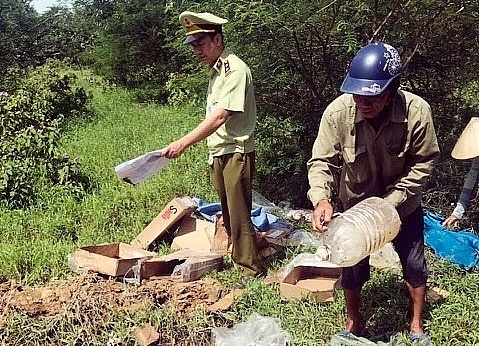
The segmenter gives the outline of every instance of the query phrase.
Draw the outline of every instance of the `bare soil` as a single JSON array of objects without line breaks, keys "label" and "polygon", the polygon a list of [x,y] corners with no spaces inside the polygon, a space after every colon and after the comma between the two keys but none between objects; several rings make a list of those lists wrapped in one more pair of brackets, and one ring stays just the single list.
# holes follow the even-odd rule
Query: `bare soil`
[{"label": "bare soil", "polygon": [[30,317],[58,315],[69,309],[74,305],[83,306],[93,306],[93,302],[101,302],[101,306],[109,306],[116,310],[129,310],[142,309],[146,310],[153,306],[162,306],[168,308],[180,316],[188,316],[201,307],[206,308],[216,302],[227,294],[228,290],[215,280],[207,279],[184,283],[175,281],[167,277],[156,278],[144,281],[141,285],[125,283],[103,277],[96,274],[83,274],[67,280],[54,281],[45,286],[28,287],[11,280],[0,284],[0,304],[2,308],[0,316],[0,330],[4,327],[13,314],[22,312]]}]

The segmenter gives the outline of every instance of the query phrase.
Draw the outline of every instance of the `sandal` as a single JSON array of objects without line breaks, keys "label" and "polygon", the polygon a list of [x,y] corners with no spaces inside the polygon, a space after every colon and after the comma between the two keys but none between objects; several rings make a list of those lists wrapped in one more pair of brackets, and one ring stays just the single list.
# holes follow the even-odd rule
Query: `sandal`
[{"label": "sandal", "polygon": [[423,333],[411,332],[410,334],[410,338],[411,342],[415,345],[429,346],[433,346],[432,342],[430,338],[427,334]]}]

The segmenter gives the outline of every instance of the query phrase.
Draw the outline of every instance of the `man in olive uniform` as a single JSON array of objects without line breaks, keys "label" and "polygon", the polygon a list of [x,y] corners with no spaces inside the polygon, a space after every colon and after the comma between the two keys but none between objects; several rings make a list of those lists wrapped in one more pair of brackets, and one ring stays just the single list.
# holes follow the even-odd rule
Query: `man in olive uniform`
[{"label": "man in olive uniform", "polygon": [[255,236],[255,231],[251,221],[252,195],[252,182],[255,165],[255,145],[253,136],[256,119],[256,106],[251,71],[242,60],[225,48],[222,27],[228,21],[209,13],[197,13],[186,11],[179,15],[180,22],[187,32],[184,43],[190,45],[196,58],[210,68],[210,74],[207,95],[206,118],[193,130],[178,140],[171,143],[164,149],[163,155],[169,158],[175,158],[182,154],[188,147],[206,138],[209,151],[209,160],[212,182],[220,198],[223,220],[232,244],[232,259],[243,267],[243,275],[248,276],[263,274],[263,264],[259,257]]},{"label": "man in olive uniform", "polygon": [[[422,317],[427,276],[427,270],[424,255],[424,227],[421,203],[422,190],[433,169],[434,160],[440,155],[433,123],[430,106],[419,96],[399,89],[402,64],[397,50],[386,43],[371,43],[362,48],[352,60],[348,73],[341,87],[343,93],[326,108],[321,119],[319,130],[308,165],[310,189],[307,194],[314,207],[312,222],[315,230],[325,233],[333,213],[331,199],[336,191],[344,210],[371,196],[381,197],[396,207],[402,222],[401,230],[392,242],[400,258],[407,289],[411,314],[410,329],[411,340],[429,344],[430,340],[424,332]],[[347,323],[344,334],[360,332],[360,306],[361,288],[370,277],[369,256],[352,267],[344,268],[341,282],[345,295],[347,315]]]}]

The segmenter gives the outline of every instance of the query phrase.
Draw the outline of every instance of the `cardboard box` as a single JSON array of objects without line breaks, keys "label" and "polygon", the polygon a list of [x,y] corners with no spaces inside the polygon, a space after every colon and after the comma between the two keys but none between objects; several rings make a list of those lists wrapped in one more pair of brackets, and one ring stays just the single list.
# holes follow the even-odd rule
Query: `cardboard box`
[{"label": "cardboard box", "polygon": [[211,242],[214,237],[215,231],[215,224],[206,220],[186,216],[182,220],[175,237],[172,242],[171,247],[173,249],[189,249],[206,252],[210,252],[211,248]]},{"label": "cardboard box", "polygon": [[223,258],[221,255],[196,251],[188,249],[182,249],[171,254],[148,260],[142,263],[140,274],[141,279],[148,279],[153,277],[168,276],[178,281],[183,282],[193,281],[198,279],[207,273],[216,269],[218,270],[222,268],[223,264]]},{"label": "cardboard box", "polygon": [[285,298],[299,299],[305,297],[314,299],[317,303],[326,302],[330,302],[334,300],[334,292],[339,286],[338,280],[341,274],[341,268],[335,267],[315,267],[299,266],[293,268],[290,273],[286,276],[280,284],[280,293]]},{"label": "cardboard box", "polygon": [[226,255],[229,250],[229,240],[225,228],[217,223],[216,224],[208,221],[192,217],[184,217],[182,220],[175,237],[172,242],[171,247],[173,249],[190,249],[205,252],[210,252],[215,254]]},{"label": "cardboard box", "polygon": [[74,252],[73,257],[75,262],[80,268],[90,270],[112,276],[124,276],[133,266],[137,265],[139,260],[156,257],[155,253],[146,251],[124,243],[112,243],[108,244],[105,244],[93,246],[82,247]]},{"label": "cardboard box", "polygon": [[154,219],[129,243],[132,245],[140,248],[147,249],[150,244],[152,243],[164,233],[170,229],[186,215],[190,214],[195,210],[197,206],[194,200],[189,197],[177,197],[168,203],[155,219]]}]

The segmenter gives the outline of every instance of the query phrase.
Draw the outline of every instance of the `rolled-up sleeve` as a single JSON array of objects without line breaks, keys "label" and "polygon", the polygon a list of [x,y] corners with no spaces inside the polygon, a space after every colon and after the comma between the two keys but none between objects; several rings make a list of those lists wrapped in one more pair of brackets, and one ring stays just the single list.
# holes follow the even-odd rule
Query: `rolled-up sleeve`
[{"label": "rolled-up sleeve", "polygon": [[338,135],[337,127],[332,116],[332,112],[327,108],[322,116],[317,137],[312,148],[312,157],[307,161],[308,176],[310,188],[308,192],[308,197],[315,207],[319,201],[325,199],[330,199],[335,185],[335,178],[340,168],[340,145]]}]

